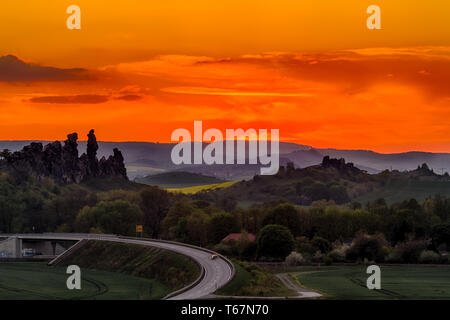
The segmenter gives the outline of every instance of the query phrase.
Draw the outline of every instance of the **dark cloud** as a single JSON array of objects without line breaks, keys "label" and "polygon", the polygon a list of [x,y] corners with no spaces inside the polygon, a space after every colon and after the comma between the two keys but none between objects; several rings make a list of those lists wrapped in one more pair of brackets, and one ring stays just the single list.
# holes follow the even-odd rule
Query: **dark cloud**
[{"label": "dark cloud", "polygon": [[56,81],[77,80],[88,79],[89,77],[86,70],[80,68],[64,69],[42,66],[26,63],[15,56],[10,55],[0,57],[0,81],[7,82],[21,82],[44,81]]},{"label": "dark cloud", "polygon": [[104,95],[75,95],[71,96],[51,96],[35,97],[28,100],[33,103],[40,103],[61,104],[97,104],[107,102],[109,99],[109,97]]},{"label": "dark cloud", "polygon": [[114,98],[117,100],[132,101],[136,101],[142,99],[142,96],[137,95],[133,94],[126,94],[128,95],[124,95]]}]

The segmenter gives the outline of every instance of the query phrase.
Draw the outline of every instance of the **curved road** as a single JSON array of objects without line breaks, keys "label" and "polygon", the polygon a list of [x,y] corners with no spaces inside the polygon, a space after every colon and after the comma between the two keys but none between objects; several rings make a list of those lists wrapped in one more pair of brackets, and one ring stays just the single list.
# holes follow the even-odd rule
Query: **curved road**
[{"label": "curved road", "polygon": [[74,234],[33,234],[1,235],[0,233],[0,237],[16,237],[26,239],[61,240],[97,240],[136,244],[143,245],[165,249],[184,255],[191,258],[200,264],[204,269],[204,277],[198,284],[186,291],[170,298],[172,300],[198,299],[212,294],[218,289],[230,281],[232,276],[232,270],[229,264],[220,256],[213,260],[210,259],[212,253],[199,249],[201,248],[187,246],[175,243],[163,242],[156,240],[144,240],[118,237],[113,235]]}]

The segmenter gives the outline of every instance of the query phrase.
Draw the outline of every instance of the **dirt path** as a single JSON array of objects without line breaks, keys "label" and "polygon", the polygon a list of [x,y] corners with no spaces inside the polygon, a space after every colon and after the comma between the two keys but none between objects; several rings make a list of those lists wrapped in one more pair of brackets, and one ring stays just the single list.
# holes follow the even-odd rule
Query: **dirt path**
[{"label": "dirt path", "polygon": [[323,272],[327,271],[308,271],[306,272],[302,272],[286,273],[276,274],[275,276],[281,281],[283,285],[290,289],[294,291],[298,294],[297,296],[281,297],[271,297],[249,296],[234,296],[210,295],[205,298],[216,299],[267,299],[272,300],[295,299],[314,299],[318,298],[323,297],[323,294],[304,288],[298,285],[290,276],[291,275],[306,274],[310,273]]},{"label": "dirt path", "polygon": [[[295,272],[297,273],[288,273],[276,274],[275,276],[281,281],[283,285],[290,289],[294,291],[298,294],[297,296],[281,297],[270,297],[248,296],[230,296],[214,295],[210,295],[206,298],[215,299],[260,299],[264,300],[265,299],[273,300],[296,299],[313,299],[322,297],[323,295],[317,292],[299,286],[296,282],[291,279],[289,275],[300,274],[304,272]],[[306,273],[323,272],[321,271],[312,271],[310,272],[305,272]]]},{"label": "dirt path", "polygon": [[[297,298],[307,299],[316,298],[322,297],[323,295],[317,292],[299,286],[293,279],[289,276],[294,274],[286,273],[281,273],[283,274],[278,274],[276,275],[285,286],[290,289],[298,293],[298,297]],[[317,272],[318,271],[313,271],[313,272]],[[301,273],[297,273],[295,274],[299,274]]]}]

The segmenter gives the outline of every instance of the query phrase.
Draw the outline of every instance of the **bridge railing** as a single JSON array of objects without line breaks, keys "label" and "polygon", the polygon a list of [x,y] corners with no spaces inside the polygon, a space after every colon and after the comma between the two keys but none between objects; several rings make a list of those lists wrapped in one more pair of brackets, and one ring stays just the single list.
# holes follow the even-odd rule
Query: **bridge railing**
[{"label": "bridge railing", "polygon": [[54,266],[58,264],[62,259],[66,258],[71,255],[77,250],[87,243],[88,241],[88,239],[81,239],[62,253],[48,263],[49,266]]},{"label": "bridge railing", "polygon": [[0,234],[0,238],[9,238],[13,237],[25,239],[58,239],[62,240],[67,239],[73,240],[88,239],[99,239],[118,238],[118,236],[114,234],[95,234],[73,233],[26,233],[24,234]]}]

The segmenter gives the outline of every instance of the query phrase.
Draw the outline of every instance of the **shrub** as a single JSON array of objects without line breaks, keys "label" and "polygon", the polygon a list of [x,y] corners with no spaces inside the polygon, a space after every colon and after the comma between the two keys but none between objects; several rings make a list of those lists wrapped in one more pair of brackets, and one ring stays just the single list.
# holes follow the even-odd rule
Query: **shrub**
[{"label": "shrub", "polygon": [[336,248],[329,252],[328,257],[329,257],[335,262],[343,262],[345,261],[347,250],[351,247],[347,245],[343,245]]},{"label": "shrub", "polygon": [[296,245],[296,251],[300,253],[304,256],[306,255],[311,256],[315,253],[316,250],[307,237],[301,236],[303,237],[297,237],[295,247]]},{"label": "shrub", "polygon": [[400,251],[394,249],[388,254],[385,260],[390,263],[399,263],[403,262],[402,256]]},{"label": "shrub", "polygon": [[446,264],[450,264],[450,255],[448,254],[444,255],[441,255],[440,258],[440,263]]},{"label": "shrub", "polygon": [[328,266],[332,264],[333,260],[328,256],[323,256],[323,259],[322,259],[325,264],[326,265]]},{"label": "shrub", "polygon": [[323,258],[324,256],[320,250],[319,250],[313,255],[312,260],[312,261],[318,263],[323,262]]},{"label": "shrub", "polygon": [[367,259],[371,261],[384,261],[386,252],[385,247],[387,246],[387,242],[382,234],[375,235],[359,234],[354,240],[351,246],[347,251],[346,257],[350,260]]},{"label": "shrub", "polygon": [[427,250],[425,250],[420,253],[419,260],[420,263],[438,263],[440,259],[440,255],[437,253],[433,251]]},{"label": "shrub", "polygon": [[297,266],[302,264],[303,262],[304,264],[304,259],[302,255],[300,253],[293,251],[290,255],[286,257],[285,261],[288,266]]},{"label": "shrub", "polygon": [[326,239],[318,236],[315,236],[312,240],[312,245],[317,249],[315,250],[319,250],[323,253],[326,253],[330,251],[331,250],[331,246],[330,242]]},{"label": "shrub", "polygon": [[254,260],[256,255],[257,250],[257,246],[256,242],[249,242],[247,243],[246,243],[240,252],[240,258],[243,259],[250,260]]},{"label": "shrub", "polygon": [[233,254],[233,249],[230,244],[228,244],[221,242],[213,247],[213,250],[221,254],[228,256],[232,256]]},{"label": "shrub", "polygon": [[260,257],[264,256],[270,258],[280,259],[284,260],[287,255],[293,250],[294,246],[294,239],[289,229],[283,226],[279,225],[266,225],[260,232],[258,239],[258,256]]},{"label": "shrub", "polygon": [[219,294],[227,295],[248,296],[259,296],[263,297],[284,296],[288,294],[294,293],[284,287],[277,277],[263,268],[256,265],[238,261],[233,261],[237,269],[236,277],[223,288],[219,290]]},{"label": "shrub", "polygon": [[432,232],[431,237],[432,235],[432,242],[435,248],[437,248],[440,246],[446,247],[444,248],[450,247],[450,223],[444,223],[446,224],[442,224],[434,226]]},{"label": "shrub", "polygon": [[394,249],[395,254],[401,258],[399,262],[412,263],[418,262],[420,255],[422,251],[426,250],[426,249],[430,241],[422,240],[413,240],[398,244]]}]

